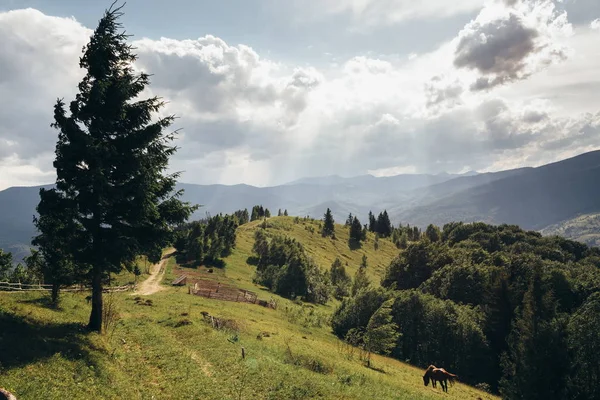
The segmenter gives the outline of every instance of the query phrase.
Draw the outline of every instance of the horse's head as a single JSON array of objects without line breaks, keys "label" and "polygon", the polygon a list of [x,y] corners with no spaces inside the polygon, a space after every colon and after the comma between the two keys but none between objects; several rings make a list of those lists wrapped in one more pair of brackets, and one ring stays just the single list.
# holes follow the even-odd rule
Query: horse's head
[{"label": "horse's head", "polygon": [[423,377],[424,385],[427,386],[428,386],[430,380],[428,374],[425,374]]}]

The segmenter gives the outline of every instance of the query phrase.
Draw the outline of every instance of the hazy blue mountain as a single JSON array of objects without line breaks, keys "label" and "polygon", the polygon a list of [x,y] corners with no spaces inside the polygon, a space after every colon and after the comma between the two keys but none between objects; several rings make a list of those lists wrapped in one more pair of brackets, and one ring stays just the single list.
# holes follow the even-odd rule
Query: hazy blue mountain
[{"label": "hazy blue mountain", "polygon": [[[394,215],[395,218],[421,226],[431,223],[441,225],[447,222],[461,220],[466,222],[481,221],[492,223],[501,223],[518,224],[524,228],[538,230],[579,215],[600,211],[600,151],[595,151],[561,161],[535,168],[507,171],[508,175],[498,179],[493,179],[475,186],[454,192],[444,197],[438,197],[424,204],[407,209]],[[481,174],[467,179],[476,180],[483,179]]]},{"label": "hazy blue mountain", "polygon": [[[321,218],[328,207],[332,210],[335,220],[342,223],[350,212],[366,223],[368,210],[377,213],[387,208],[393,223],[408,223],[424,227],[430,223],[441,225],[447,222],[461,220],[466,222],[483,221],[494,223],[514,223],[529,229],[540,229],[581,215],[600,211],[600,150],[536,168],[524,168],[492,173],[441,174],[435,175],[409,174],[387,177],[376,177],[369,175],[348,178],[337,176],[306,178],[282,185],[270,187],[256,187],[248,185],[212,185],[180,184],[179,188],[185,189],[184,200],[202,205],[193,218],[200,218],[206,214],[227,213],[261,204],[276,215],[279,208],[288,210],[289,214]],[[16,260],[26,255],[31,238],[35,234],[32,220],[39,197],[40,186],[34,187],[15,187],[0,191],[0,248],[13,252]]]}]

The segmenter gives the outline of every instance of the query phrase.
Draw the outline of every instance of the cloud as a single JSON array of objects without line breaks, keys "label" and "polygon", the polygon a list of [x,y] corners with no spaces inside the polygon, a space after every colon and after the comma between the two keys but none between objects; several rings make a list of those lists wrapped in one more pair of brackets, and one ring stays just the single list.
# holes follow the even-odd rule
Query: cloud
[{"label": "cloud", "polygon": [[[133,42],[139,57],[136,67],[152,74],[148,95],[159,95],[169,101],[164,112],[178,115],[175,128],[183,128],[171,169],[184,171],[183,182],[271,185],[310,175],[410,172],[456,172],[472,169],[483,170],[552,161],[556,157],[588,149],[600,142],[597,93],[600,53],[595,43],[598,34],[588,26],[566,36],[568,21],[545,4],[526,14],[520,1],[509,7],[497,2],[484,10],[457,35],[433,50],[411,58],[394,55],[375,57],[355,56],[328,67],[276,61],[247,46],[233,44],[211,35],[185,40],[144,38]],[[32,9],[0,14],[0,34],[4,40],[0,50],[0,97],[11,100],[0,109],[0,186],[51,182],[53,175],[52,161],[57,132],[49,127],[56,97],[72,100],[82,74],[77,61],[91,31],[72,19],[50,17]],[[558,64],[552,57],[551,50],[573,49],[568,59]],[[488,90],[467,90],[478,79]],[[513,85],[494,84],[498,78]]]},{"label": "cloud", "polygon": [[489,89],[513,81],[522,80],[552,64],[565,60],[568,55],[568,49],[555,39],[567,36],[571,33],[571,27],[567,20],[566,13],[558,13],[552,1],[537,1],[525,2],[511,1],[506,3],[507,7],[492,3],[482,10],[480,14],[459,33],[453,64],[458,68],[464,68],[477,71],[480,75],[471,86],[471,90],[476,91]]},{"label": "cloud", "polygon": [[[350,16],[356,25],[360,26],[373,27],[380,25],[389,25],[413,19],[438,18],[445,18],[468,13],[478,10],[482,5],[481,0],[458,0],[451,2],[444,0],[427,0],[421,1],[401,0],[310,0],[293,0],[298,11],[308,15],[312,18],[321,18],[325,15],[332,14],[345,14]],[[313,5],[306,5],[312,1]]]}]

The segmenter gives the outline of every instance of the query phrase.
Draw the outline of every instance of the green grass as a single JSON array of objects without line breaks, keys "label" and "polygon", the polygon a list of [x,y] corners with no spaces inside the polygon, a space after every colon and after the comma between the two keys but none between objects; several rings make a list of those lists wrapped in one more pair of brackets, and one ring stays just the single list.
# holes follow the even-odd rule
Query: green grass
[{"label": "green grass", "polygon": [[[374,369],[366,368],[359,359],[357,350],[352,351],[332,334],[327,322],[335,305],[318,306],[301,305],[260,290],[251,283],[254,268],[245,264],[251,248],[254,223],[240,228],[237,250],[226,260],[226,267],[218,271],[219,277],[258,292],[263,297],[276,297],[280,303],[277,311],[250,304],[217,301],[187,294],[187,287],[173,287],[143,298],[152,300],[152,306],[138,304],[131,293],[115,293],[105,297],[107,305],[112,301],[121,318],[103,335],[86,333],[83,328],[89,315],[89,305],[85,300],[85,293],[63,295],[60,310],[49,309],[45,295],[38,293],[0,293],[0,385],[15,393],[19,399],[85,399],[89,398],[122,399],[331,399],[437,399],[441,396],[450,399],[489,399],[493,397],[461,384],[450,387],[450,394],[442,394],[440,388],[424,387],[421,378],[423,371],[389,358],[374,356]],[[382,240],[379,253],[365,245],[363,250],[349,251],[342,232],[338,232],[338,240],[325,239],[306,230],[303,225],[293,225],[293,218],[278,218],[270,221],[281,223],[288,234],[295,237],[308,247],[319,264],[328,266],[337,255],[347,258],[351,272],[358,266],[363,251],[367,250],[373,279],[378,276],[377,265],[391,259],[397,251]],[[203,310],[217,317],[233,320],[238,329],[216,330],[201,317]],[[175,258],[170,257],[164,279],[165,286],[178,273]],[[242,346],[247,358],[241,358]]]}]

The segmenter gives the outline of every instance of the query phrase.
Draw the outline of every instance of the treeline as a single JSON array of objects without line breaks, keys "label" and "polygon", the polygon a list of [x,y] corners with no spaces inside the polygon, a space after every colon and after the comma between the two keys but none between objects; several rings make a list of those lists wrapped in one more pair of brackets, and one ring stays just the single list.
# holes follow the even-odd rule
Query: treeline
[{"label": "treeline", "polygon": [[196,264],[208,263],[217,265],[221,264],[221,259],[230,255],[233,248],[235,248],[236,236],[236,230],[240,223],[238,218],[235,212],[234,215],[218,215],[183,225],[177,228],[175,236],[174,246],[177,250],[180,262],[192,262]]},{"label": "treeline", "polygon": [[431,225],[417,242],[410,243],[388,267],[379,288],[367,287],[344,299],[332,318],[333,331],[340,337],[365,346],[374,318],[381,322],[384,311],[391,317],[378,326],[378,333],[387,332],[381,340],[393,338],[393,345],[380,351],[422,367],[434,363],[458,374],[463,381],[500,393],[507,398],[546,399],[550,398],[583,399],[600,398],[600,390],[597,384],[599,378],[600,322],[600,250],[558,237],[542,237],[538,232],[526,232],[515,226],[451,223],[440,229]]},{"label": "treeline", "polygon": [[256,263],[257,267],[254,281],[266,287],[279,295],[290,298],[302,297],[306,301],[324,304],[329,300],[331,293],[330,280],[326,273],[322,272],[314,262],[306,253],[302,245],[294,239],[280,235],[269,235],[265,229],[260,229],[255,232],[255,240],[253,251],[257,257]]}]

